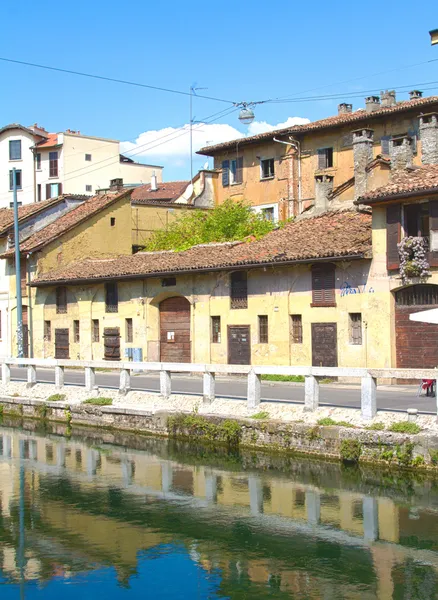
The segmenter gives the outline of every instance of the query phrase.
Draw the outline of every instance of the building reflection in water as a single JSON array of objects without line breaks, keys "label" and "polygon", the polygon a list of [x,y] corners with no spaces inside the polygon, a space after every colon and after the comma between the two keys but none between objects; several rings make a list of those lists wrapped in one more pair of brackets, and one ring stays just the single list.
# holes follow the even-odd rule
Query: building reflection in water
[{"label": "building reflection in water", "polygon": [[[101,444],[92,445],[54,435],[47,436],[5,427],[0,429],[1,571],[9,582],[35,581],[43,582],[55,578],[65,579],[106,566],[114,566],[121,585],[128,585],[131,577],[138,572],[138,558],[178,542],[184,545],[190,559],[206,573],[220,573],[220,594],[233,598],[233,590],[259,589],[294,597],[325,598],[434,598],[438,587],[438,499],[431,482],[411,486],[408,497],[405,490],[389,485],[379,488],[343,478],[341,466],[295,462],[292,472],[252,470],[238,462],[232,467],[212,467],[175,451],[170,459],[168,442],[145,441],[145,449],[136,450]],[[338,479],[330,487],[330,478],[334,473]]]}]

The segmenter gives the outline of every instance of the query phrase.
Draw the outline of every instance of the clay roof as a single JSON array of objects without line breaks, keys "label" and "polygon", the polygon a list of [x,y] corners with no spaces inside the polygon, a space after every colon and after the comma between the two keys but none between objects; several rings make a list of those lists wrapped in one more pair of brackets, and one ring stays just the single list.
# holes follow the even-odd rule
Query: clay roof
[{"label": "clay roof", "polygon": [[268,234],[262,240],[200,245],[182,252],[171,251],[144,253],[104,260],[86,260],[80,263],[72,264],[62,269],[39,275],[31,284],[36,286],[64,282],[79,282],[111,279],[138,278],[197,271],[213,271],[221,269],[302,262],[310,262],[317,259],[356,258],[368,257],[371,249],[371,218],[370,214],[354,211],[330,213],[288,224],[284,227]]},{"label": "clay roof", "polygon": [[37,148],[52,147],[57,146],[58,144],[58,135],[55,133],[49,133],[47,134],[48,138],[43,141],[37,144]]},{"label": "clay roof", "polygon": [[225,150],[235,147],[237,140],[240,146],[267,140],[271,140],[274,136],[278,136],[290,134],[302,134],[317,130],[332,128],[348,124],[358,124],[362,122],[368,123],[377,118],[395,113],[402,112],[415,108],[429,107],[434,104],[438,104],[438,96],[431,96],[431,97],[402,101],[391,107],[384,107],[372,112],[368,112],[364,109],[355,111],[351,113],[345,113],[309,123],[271,131],[218,144],[202,148],[196,153],[208,156],[212,156]]},{"label": "clay roof", "polygon": [[[61,216],[56,220],[25,240],[20,246],[21,252],[33,252],[40,249],[55,240],[81,223],[125,197],[131,195],[131,188],[122,192],[93,196],[69,212]],[[0,256],[0,258],[7,258],[13,256],[15,250],[12,248]]]},{"label": "clay roof", "polygon": [[438,194],[438,165],[424,165],[426,166],[416,167],[402,171],[398,171],[393,174],[389,183],[365,194],[356,201],[356,204],[371,204],[379,201],[395,199],[399,197],[414,195],[421,193],[434,193]]},{"label": "clay roof", "polygon": [[147,204],[151,203],[172,202],[179,198],[186,189],[190,182],[188,181],[174,181],[172,182],[158,183],[155,191],[151,190],[151,184],[144,185],[134,188],[131,198],[131,201],[138,204],[147,203]]}]

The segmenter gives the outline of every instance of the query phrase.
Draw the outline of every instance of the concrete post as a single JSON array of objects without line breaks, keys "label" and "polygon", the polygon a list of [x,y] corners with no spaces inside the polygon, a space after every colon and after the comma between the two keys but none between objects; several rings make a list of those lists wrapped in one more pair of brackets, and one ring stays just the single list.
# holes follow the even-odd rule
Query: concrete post
[{"label": "concrete post", "polygon": [[257,408],[260,404],[261,390],[261,384],[260,375],[256,374],[252,368],[248,373],[247,396],[247,408],[250,410]]},{"label": "concrete post", "polygon": [[217,503],[217,475],[210,471],[205,472],[205,492],[206,498],[208,502]]},{"label": "concrete post", "polygon": [[248,475],[248,488],[250,500],[250,510],[252,515],[257,515],[263,513],[263,492],[262,481],[259,476],[253,475]]},{"label": "concrete post", "polygon": [[55,366],[55,388],[60,389],[64,387],[64,367],[60,366]]},{"label": "concrete post", "polygon": [[160,393],[163,398],[168,399],[171,395],[171,372],[169,371],[160,371]]},{"label": "concrete post", "polygon": [[163,462],[161,465],[162,488],[163,493],[168,493],[172,486],[173,480],[172,465],[168,462]]},{"label": "concrete post", "polygon": [[363,525],[364,539],[367,541],[376,541],[378,538],[378,503],[376,498],[368,496],[364,496],[363,501]]},{"label": "concrete post", "polygon": [[317,525],[320,521],[320,494],[313,490],[307,490],[305,493],[305,499],[307,514],[307,518],[309,523],[313,525]]},{"label": "concrete post", "polygon": [[372,420],[375,416],[377,411],[376,406],[376,395],[377,383],[376,378],[372,378],[369,374],[361,379],[361,415],[363,419]]},{"label": "concrete post", "polygon": [[122,369],[120,372],[120,377],[119,394],[124,395],[126,395],[130,390],[130,371],[126,369]]},{"label": "concrete post", "polygon": [[315,376],[309,375],[311,376],[305,376],[305,391],[304,410],[309,412],[317,410],[319,405],[319,383]]},{"label": "concrete post", "polygon": [[10,371],[10,366],[4,363],[2,365],[2,385],[8,385],[10,382],[10,375],[11,369]]},{"label": "concrete post", "polygon": [[36,369],[36,367],[32,365],[28,365],[27,370],[27,385],[26,387],[30,388],[34,386],[37,382]]},{"label": "concrete post", "polygon": [[412,408],[408,408],[410,409],[407,409],[408,418],[408,422],[416,423],[418,414],[418,409]]},{"label": "concrete post", "polygon": [[91,367],[85,367],[85,387],[86,391],[91,392],[94,390],[95,386],[95,369]]},{"label": "concrete post", "polygon": [[215,397],[215,373],[205,372],[203,375],[203,400],[204,404],[210,404],[214,401]]}]

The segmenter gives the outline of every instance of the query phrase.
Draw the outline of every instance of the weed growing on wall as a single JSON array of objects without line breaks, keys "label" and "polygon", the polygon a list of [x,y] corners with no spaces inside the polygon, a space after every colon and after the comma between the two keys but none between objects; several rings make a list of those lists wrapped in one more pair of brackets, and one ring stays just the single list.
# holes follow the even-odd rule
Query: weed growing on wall
[{"label": "weed growing on wall", "polygon": [[47,399],[48,402],[53,402],[64,401],[66,397],[66,395],[64,394],[54,394],[50,396]]},{"label": "weed growing on wall", "polygon": [[155,231],[145,246],[145,250],[150,251],[166,250],[183,251],[195,245],[216,242],[223,242],[241,240],[249,236],[260,238],[274,229],[277,225],[266,219],[260,214],[255,213],[245,201],[237,202],[228,199],[221,205],[209,211],[188,211],[181,218],[174,222],[166,229]]},{"label": "weed growing on wall", "polygon": [[89,398],[83,401],[83,404],[88,404],[98,406],[108,406],[112,405],[113,401],[111,398],[99,397],[97,398]]},{"label": "weed growing on wall", "polygon": [[176,437],[180,436],[201,439],[206,442],[211,443],[219,442],[224,443],[231,448],[235,448],[239,445],[242,433],[242,428],[238,422],[230,419],[225,420],[218,424],[212,422],[204,417],[197,414],[179,414],[169,416],[167,426],[169,435]]},{"label": "weed growing on wall", "polygon": [[401,433],[414,434],[418,434],[422,429],[415,423],[410,422],[406,421],[401,421],[399,422],[393,423],[389,429],[393,432]]}]

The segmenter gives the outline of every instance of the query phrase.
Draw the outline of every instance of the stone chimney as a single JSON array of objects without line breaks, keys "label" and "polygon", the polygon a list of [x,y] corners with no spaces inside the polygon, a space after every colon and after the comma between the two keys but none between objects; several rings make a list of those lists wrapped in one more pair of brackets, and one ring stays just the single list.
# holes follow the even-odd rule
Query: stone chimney
[{"label": "stone chimney", "polygon": [[385,108],[387,107],[391,107],[396,105],[396,94],[395,90],[389,90],[391,91],[386,90],[385,92],[381,91],[380,95],[381,99],[381,106]]},{"label": "stone chimney", "polygon": [[118,178],[110,180],[110,191],[119,191],[123,189],[123,179],[121,178]]},{"label": "stone chimney", "polygon": [[413,148],[412,139],[408,134],[392,138],[389,142],[389,151],[391,163],[391,170],[396,170],[405,169],[412,166],[413,160]]},{"label": "stone chimney", "polygon": [[370,97],[365,98],[366,110],[367,113],[371,113],[381,108],[380,104],[380,100],[378,96],[368,96]]},{"label": "stone chimney", "polygon": [[438,113],[427,113],[419,116],[419,125],[421,145],[422,159],[422,164],[438,164]]},{"label": "stone chimney", "polygon": [[320,175],[315,175],[315,213],[318,214],[322,213],[328,210],[329,206],[329,202],[330,196],[333,190],[333,185],[334,177],[331,175],[324,174]]},{"label": "stone chimney", "polygon": [[373,140],[374,132],[372,129],[365,128],[353,131],[353,154],[354,160],[355,200],[367,191],[367,172],[366,167],[373,158]]},{"label": "stone chimney", "polygon": [[410,90],[409,93],[410,100],[418,99],[423,97],[423,92],[419,90]]},{"label": "stone chimney", "polygon": [[352,113],[353,104],[343,103],[342,103],[338,105],[338,115]]}]

